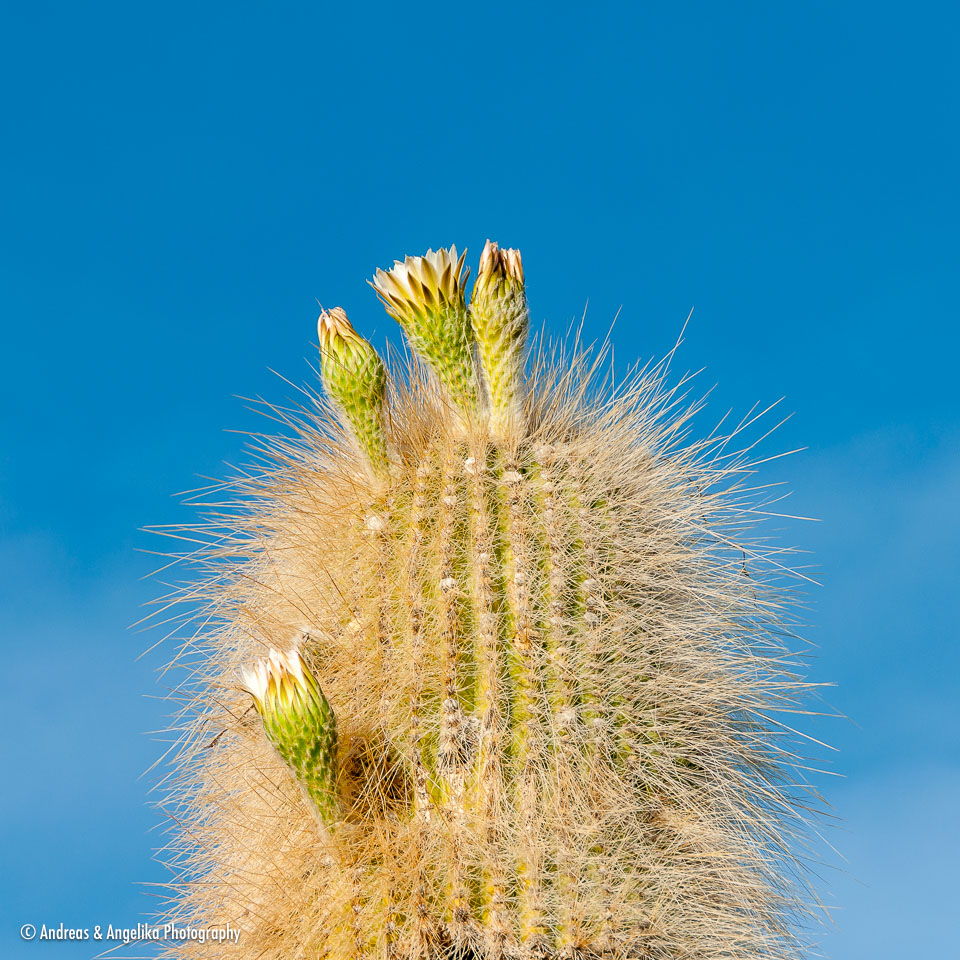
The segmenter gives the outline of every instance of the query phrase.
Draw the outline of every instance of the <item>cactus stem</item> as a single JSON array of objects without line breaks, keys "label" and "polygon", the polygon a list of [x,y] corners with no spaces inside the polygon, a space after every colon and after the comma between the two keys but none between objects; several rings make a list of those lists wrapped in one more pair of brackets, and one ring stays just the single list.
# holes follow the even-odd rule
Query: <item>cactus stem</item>
[{"label": "cactus stem", "polygon": [[456,563],[457,525],[459,498],[457,445],[450,444],[444,453],[441,474],[441,494],[438,509],[437,541],[439,546],[437,595],[440,653],[440,719],[436,763],[437,779],[446,829],[449,858],[449,920],[456,926],[468,917],[468,894],[466,873],[461,849],[464,826],[464,768],[467,734],[460,689],[462,623],[459,613],[461,584]]},{"label": "cactus stem", "polygon": [[[392,495],[379,496],[372,504],[364,522],[366,536],[371,542],[372,564],[376,587],[372,597],[375,607],[371,619],[375,626],[374,637],[374,649],[379,662],[379,667],[389,676],[395,659],[399,652],[394,641],[395,630],[393,604],[392,577],[394,573],[392,538],[397,521],[395,515],[396,505]],[[384,715],[389,715],[390,690],[386,688],[381,692]]]},{"label": "cactus stem", "polygon": [[425,462],[416,467],[410,523],[410,540],[407,559],[406,602],[409,608],[410,630],[410,648],[413,682],[410,696],[414,782],[414,805],[417,818],[426,821],[431,815],[427,768],[424,755],[425,739],[423,722],[424,660],[424,634],[426,613],[421,585],[425,532],[425,489],[430,470]]},{"label": "cactus stem", "polygon": [[[591,523],[591,515],[580,494],[571,491],[570,499],[577,518],[578,538],[582,545],[583,573],[579,583],[578,604],[584,625],[581,641],[591,663],[599,663],[606,654],[604,647],[604,617],[606,612],[602,586],[602,574],[598,547]],[[613,912],[611,907],[613,896],[606,864],[607,851],[604,843],[600,842],[591,851],[587,872],[587,880],[601,890],[601,901],[604,905],[597,936],[597,943],[609,945],[613,942]],[[608,726],[606,713],[594,687],[596,678],[590,677],[582,686],[582,719],[587,729],[585,741],[588,763],[601,759],[601,745],[605,740],[600,728]]]},{"label": "cactus stem", "polygon": [[410,660],[411,679],[408,697],[410,712],[410,752],[409,763],[413,781],[413,819],[416,826],[412,833],[411,841],[418,849],[416,872],[411,879],[412,893],[410,914],[411,934],[417,943],[426,946],[434,937],[429,918],[428,894],[429,882],[423,867],[423,828],[433,816],[430,792],[430,777],[427,759],[428,739],[424,715],[426,631],[427,613],[423,588],[426,562],[425,549],[428,535],[427,504],[428,480],[432,473],[430,461],[426,459],[414,467],[407,539],[403,562],[401,602],[406,607],[409,643],[405,648]]},{"label": "cactus stem", "polygon": [[541,889],[543,874],[535,840],[538,819],[537,800],[537,780],[539,763],[538,722],[540,710],[540,647],[535,620],[533,596],[538,587],[536,565],[524,502],[527,493],[525,479],[519,463],[508,457],[498,478],[506,504],[503,566],[512,632],[509,661],[514,698],[510,720],[513,761],[513,786],[518,817],[518,858],[517,877],[520,923],[520,940],[527,949],[537,950],[546,944]]},{"label": "cactus stem", "polygon": [[[558,494],[559,478],[554,469],[552,448],[545,445],[538,452],[539,464],[532,478],[536,484],[536,497],[543,538],[542,544],[545,618],[542,626],[547,696],[553,723],[552,775],[555,783],[562,785],[563,781],[581,782],[590,774],[584,767],[578,732],[577,699],[570,658],[568,616],[576,608],[576,590],[567,559],[569,547],[577,542],[569,521],[567,502]],[[576,880],[570,869],[569,857],[564,850],[559,849],[554,853],[559,912],[554,945],[563,950],[571,944],[575,926],[574,911]],[[572,830],[558,839],[575,849]]]},{"label": "cactus stem", "polygon": [[348,868],[351,887],[351,897],[350,902],[351,922],[354,945],[354,954],[357,960],[363,960],[371,955],[370,945],[370,936],[364,929],[365,898],[363,892],[366,887],[364,880],[364,873],[372,870],[365,871],[363,864],[355,864]]},{"label": "cactus stem", "polygon": [[470,535],[471,565],[474,572],[472,591],[478,639],[475,715],[477,726],[477,753],[474,766],[475,785],[473,811],[485,841],[479,910],[481,923],[489,943],[495,950],[501,947],[510,930],[504,909],[506,884],[498,854],[497,810],[502,772],[500,763],[502,718],[500,707],[501,619],[497,608],[502,599],[494,574],[494,546],[490,524],[495,521],[497,508],[490,482],[492,451],[485,440],[474,445],[473,454],[465,463],[465,469],[472,479],[470,485],[470,512],[473,520]]},{"label": "cactus stem", "polygon": [[530,471],[530,478],[535,487],[535,501],[542,531],[541,564],[544,593],[545,616],[542,621],[541,629],[547,665],[548,689],[547,698],[556,726],[555,733],[558,740],[570,735],[575,717],[575,699],[571,681],[570,652],[566,625],[567,605],[571,600],[566,571],[564,537],[567,533],[560,516],[564,509],[563,501],[556,496],[556,482],[551,468],[542,463]]},{"label": "cactus stem", "polygon": [[[364,525],[367,535],[373,542],[373,565],[376,579],[374,620],[376,627],[374,646],[379,668],[383,675],[394,675],[399,665],[396,660],[404,653],[395,635],[397,628],[394,617],[394,593],[391,585],[402,572],[394,557],[393,538],[399,520],[395,495],[392,491],[375,499]],[[396,873],[382,868],[379,872],[380,895],[377,899],[378,908],[373,911],[373,921],[378,924],[376,941],[369,952],[390,959],[395,955],[395,938],[398,925],[397,901],[395,885]],[[389,717],[395,692],[385,686],[381,692],[381,714]]]}]

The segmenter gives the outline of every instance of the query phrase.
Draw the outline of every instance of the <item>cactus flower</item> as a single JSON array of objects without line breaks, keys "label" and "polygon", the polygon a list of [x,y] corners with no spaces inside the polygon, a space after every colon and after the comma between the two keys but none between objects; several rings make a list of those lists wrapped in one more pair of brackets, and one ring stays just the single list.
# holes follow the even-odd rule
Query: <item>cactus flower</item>
[{"label": "cactus flower", "polygon": [[455,404],[465,411],[474,411],[477,403],[477,386],[474,369],[473,338],[463,290],[470,270],[463,272],[465,252],[458,257],[456,246],[447,249],[428,250],[426,254],[397,261],[389,271],[378,269],[371,284],[390,315],[399,322],[414,349],[426,360]]}]

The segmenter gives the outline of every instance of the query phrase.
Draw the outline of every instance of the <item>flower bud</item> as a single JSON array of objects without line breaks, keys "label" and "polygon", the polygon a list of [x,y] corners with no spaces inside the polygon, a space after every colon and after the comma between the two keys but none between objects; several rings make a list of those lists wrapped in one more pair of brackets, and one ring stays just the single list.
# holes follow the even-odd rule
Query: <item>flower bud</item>
[{"label": "flower bud", "polygon": [[387,465],[386,446],[382,419],[386,384],[386,372],[383,362],[371,344],[355,331],[341,307],[322,312],[318,320],[318,332],[321,356],[321,371],[324,385],[328,393],[342,409],[358,442],[376,474],[385,471]]},{"label": "flower bud", "polygon": [[522,263],[519,251],[514,249],[501,250],[497,244],[488,240],[483,251],[470,305],[470,317],[489,397],[491,426],[496,431],[503,431],[520,416],[523,381],[524,352],[529,324],[529,315],[526,301]]},{"label": "flower bud", "polygon": [[262,719],[266,734],[282,758],[294,773],[325,824],[332,828],[341,818],[340,802],[337,784],[337,736],[335,716],[318,683],[307,667],[298,647],[294,646],[285,653],[271,648],[267,657],[241,670],[242,685],[249,692]]}]

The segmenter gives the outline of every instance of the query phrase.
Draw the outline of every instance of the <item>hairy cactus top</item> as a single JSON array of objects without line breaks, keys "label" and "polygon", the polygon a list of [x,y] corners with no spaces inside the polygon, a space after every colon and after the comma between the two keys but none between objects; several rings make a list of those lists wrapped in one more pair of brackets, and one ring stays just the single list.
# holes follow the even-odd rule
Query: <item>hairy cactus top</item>
[{"label": "hairy cactus top", "polygon": [[645,368],[613,388],[586,350],[527,353],[528,311],[520,253],[487,242],[469,305],[463,254],[442,249],[377,272],[373,285],[422,362],[386,366],[338,307],[322,313],[318,326],[324,398],[311,409],[281,413],[294,435],[267,441],[269,465],[239,482],[236,509],[210,517],[211,544],[196,557],[213,574],[183,596],[201,604],[201,625],[188,642],[191,684],[170,804],[179,829],[170,848],[176,876],[169,918],[241,926],[239,943],[178,946],[172,954],[291,960],[297,958],[585,957],[786,959],[802,953],[803,878],[794,846],[810,806],[791,730],[771,713],[790,708],[805,687],[789,664],[782,569],[749,535],[758,515],[746,456],[731,453],[730,436],[689,441],[690,408],[666,381],[666,364]]}]

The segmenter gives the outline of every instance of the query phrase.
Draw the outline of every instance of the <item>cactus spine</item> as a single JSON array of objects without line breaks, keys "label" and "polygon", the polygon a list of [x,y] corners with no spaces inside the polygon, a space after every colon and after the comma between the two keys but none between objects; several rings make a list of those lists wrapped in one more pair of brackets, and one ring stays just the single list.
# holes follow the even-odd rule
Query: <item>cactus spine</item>
[{"label": "cactus spine", "polygon": [[[239,916],[244,928],[235,956],[274,958],[593,957],[788,958],[800,953],[792,854],[786,840],[804,819],[786,777],[795,776],[793,746],[772,734],[766,712],[788,706],[803,692],[778,638],[785,604],[776,584],[764,587],[762,553],[735,538],[753,520],[738,488],[749,467],[717,438],[681,446],[687,420],[661,366],[639,373],[611,394],[594,378],[585,354],[538,360],[524,382],[528,313],[520,254],[487,242],[469,306],[463,255],[443,248],[378,271],[372,285],[426,367],[395,368],[388,403],[387,368],[338,307],[319,317],[321,372],[330,407],[302,414],[297,437],[273,441],[274,467],[244,484],[247,512],[211,550],[218,575],[203,589],[219,625],[208,637],[210,691],[199,694],[200,720],[187,725],[177,799],[193,825],[179,840],[189,869],[176,902],[177,915],[210,921]],[[225,728],[210,750],[203,736],[213,719]],[[224,695],[222,681],[241,669],[243,685]],[[258,723],[245,711],[252,695]]]}]

